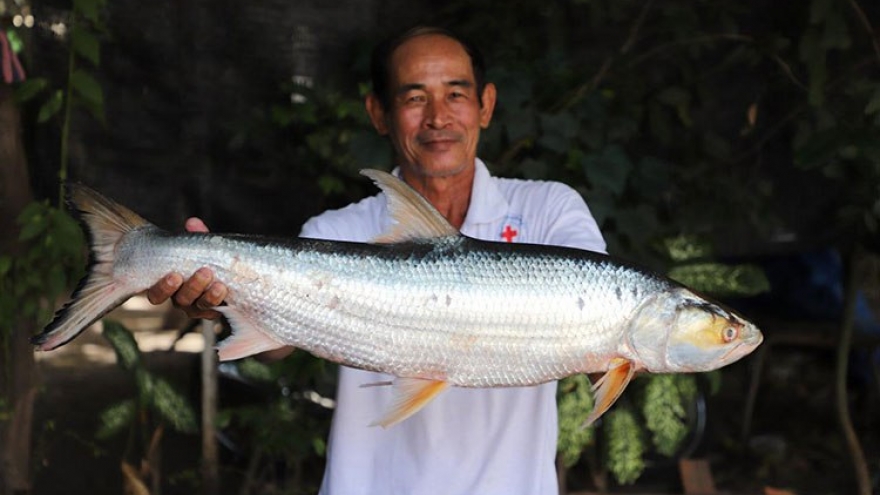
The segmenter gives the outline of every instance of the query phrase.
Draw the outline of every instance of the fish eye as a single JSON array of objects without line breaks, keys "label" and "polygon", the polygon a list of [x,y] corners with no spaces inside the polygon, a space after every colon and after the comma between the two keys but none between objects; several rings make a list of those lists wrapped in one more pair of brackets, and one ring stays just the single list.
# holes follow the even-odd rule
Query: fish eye
[{"label": "fish eye", "polygon": [[733,341],[737,338],[739,334],[739,330],[732,326],[727,326],[722,332],[722,336],[725,343],[728,343]]}]

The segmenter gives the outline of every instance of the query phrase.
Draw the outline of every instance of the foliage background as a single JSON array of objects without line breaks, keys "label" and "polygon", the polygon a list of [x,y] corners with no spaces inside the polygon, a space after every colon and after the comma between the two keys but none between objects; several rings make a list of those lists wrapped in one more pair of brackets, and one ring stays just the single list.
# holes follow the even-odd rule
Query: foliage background
[{"label": "foliage background", "polygon": [[[96,34],[105,49],[93,83],[102,87],[100,119],[89,105],[36,124],[57,99],[37,96],[24,105],[33,186],[38,197],[56,201],[58,162],[69,163],[69,176],[109,192],[160,225],[174,229],[189,215],[200,215],[216,230],[291,235],[308,216],[373,193],[355,172],[362,167],[389,167],[388,147],[370,129],[360,104],[367,87],[367,50],[381,35],[414,22],[448,24],[485,49],[500,96],[494,123],[484,135],[481,155],[497,174],[564,181],[582,192],[605,233],[612,254],[638,261],[725,297],[749,295],[768,288],[758,269],[740,261],[860,243],[876,245],[880,205],[880,46],[876,30],[880,7],[872,2],[820,0],[806,2],[594,0],[432,3],[339,1],[328,6],[265,0],[243,4],[202,0],[149,4],[117,0],[102,7],[107,27]],[[673,405],[686,403],[696,385],[664,377],[641,385],[638,401],[624,402],[608,423],[608,463],[619,482],[635,481],[648,447],[674,455],[686,411]],[[70,7],[64,2],[32,2],[38,28],[23,34],[30,73],[77,87],[66,60],[72,38],[51,28],[70,20]],[[283,418],[292,409],[281,403],[274,418]],[[239,418],[256,425],[252,411],[243,411]],[[303,452],[276,452],[283,457],[301,459]],[[236,12],[236,16],[221,15],[218,3]],[[0,276],[10,272],[11,262],[1,262]],[[299,378],[301,387],[314,387],[313,379]],[[573,383],[561,388],[577,398]],[[570,411],[585,410],[580,401]]]}]

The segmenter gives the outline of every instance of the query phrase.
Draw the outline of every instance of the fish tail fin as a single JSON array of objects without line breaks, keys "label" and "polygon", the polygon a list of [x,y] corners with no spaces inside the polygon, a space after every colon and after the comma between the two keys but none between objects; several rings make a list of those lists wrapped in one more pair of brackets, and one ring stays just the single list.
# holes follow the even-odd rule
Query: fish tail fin
[{"label": "fish tail fin", "polygon": [[39,335],[32,337],[31,342],[40,350],[47,351],[58,347],[70,341],[90,325],[121,304],[135,292],[113,279],[113,269],[116,259],[115,248],[121,239],[136,228],[153,225],[135,213],[89,188],[81,185],[69,185],[67,189],[67,203],[69,208],[79,220],[87,234],[89,247],[89,259],[86,274],[72,294],[70,301],[57,311],[54,318]]}]

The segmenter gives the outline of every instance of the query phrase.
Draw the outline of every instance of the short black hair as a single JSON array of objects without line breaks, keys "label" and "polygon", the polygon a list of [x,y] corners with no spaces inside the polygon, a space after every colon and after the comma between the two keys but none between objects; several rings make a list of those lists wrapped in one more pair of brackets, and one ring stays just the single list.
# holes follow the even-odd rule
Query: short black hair
[{"label": "short black hair", "polygon": [[389,85],[391,59],[395,50],[407,41],[416,37],[426,35],[441,35],[452,39],[461,45],[470,58],[480,105],[481,107],[483,91],[486,85],[486,69],[484,56],[477,47],[465,38],[446,28],[433,26],[416,26],[385,39],[374,48],[371,58],[372,91],[377,97],[383,108],[389,108],[391,97]]}]

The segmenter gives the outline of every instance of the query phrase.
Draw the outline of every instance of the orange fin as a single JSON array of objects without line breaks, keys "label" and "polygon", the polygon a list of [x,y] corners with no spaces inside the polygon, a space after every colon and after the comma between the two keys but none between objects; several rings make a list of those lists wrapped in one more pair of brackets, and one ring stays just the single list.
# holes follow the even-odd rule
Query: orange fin
[{"label": "orange fin", "polygon": [[588,427],[607,411],[616,401],[622,393],[634,375],[635,367],[631,361],[621,358],[616,358],[612,360],[610,369],[593,385],[594,399],[594,407],[585,421],[582,427]]},{"label": "orange fin", "polygon": [[392,384],[393,394],[392,403],[384,416],[373,422],[370,426],[380,426],[386,428],[402,421],[417,412],[441,392],[448,387],[448,382],[415,378],[396,378]]},{"label": "orange fin", "polygon": [[247,318],[238,311],[229,306],[220,306],[213,308],[222,313],[228,320],[232,329],[232,334],[217,345],[218,357],[220,361],[240,359],[263,352],[280,348],[286,345],[276,341],[267,336],[265,332],[255,325]]}]

